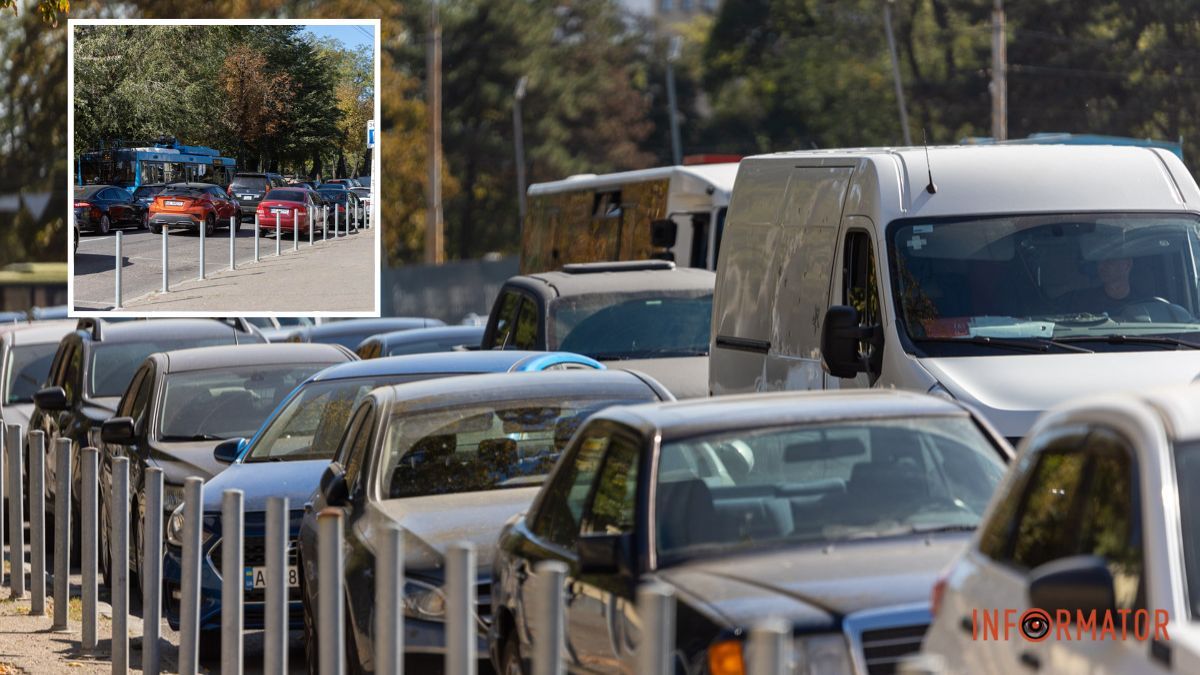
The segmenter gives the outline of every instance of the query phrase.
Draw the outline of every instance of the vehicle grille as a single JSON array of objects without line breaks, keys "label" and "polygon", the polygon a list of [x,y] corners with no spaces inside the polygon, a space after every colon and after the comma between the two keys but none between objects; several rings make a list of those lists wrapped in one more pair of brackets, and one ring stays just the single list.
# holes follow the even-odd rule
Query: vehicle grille
[{"label": "vehicle grille", "polygon": [[914,625],[867,630],[862,633],[861,639],[863,658],[868,675],[890,675],[897,673],[900,662],[919,651],[928,626],[927,624]]},{"label": "vehicle grille", "polygon": [[[246,537],[243,542],[243,566],[266,566],[266,542],[265,537]],[[221,576],[222,552],[223,541],[219,541],[210,549],[209,557],[219,578]],[[287,558],[287,565],[298,565],[298,540],[292,539],[288,541]],[[265,589],[256,589],[244,592],[244,601],[249,602],[260,602],[265,600]],[[290,600],[300,600],[299,588],[290,588],[288,595]]]}]

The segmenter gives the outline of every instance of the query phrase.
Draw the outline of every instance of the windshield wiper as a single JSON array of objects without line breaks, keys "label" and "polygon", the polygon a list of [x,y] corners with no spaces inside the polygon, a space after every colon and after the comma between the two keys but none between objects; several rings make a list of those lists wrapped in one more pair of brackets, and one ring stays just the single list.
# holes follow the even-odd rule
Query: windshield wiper
[{"label": "windshield wiper", "polygon": [[1067,351],[1085,353],[1093,353],[1093,350],[1066,344],[1044,338],[1026,338],[1026,340],[1036,340],[1032,342],[1012,339],[996,338],[980,335],[959,337],[915,337],[911,339],[916,342],[964,343],[998,347],[1045,353],[1053,347],[1057,347]]},{"label": "windshield wiper", "polygon": [[1108,334],[1110,335],[1097,336],[1081,335],[1052,338],[1051,342],[1057,344],[1094,341],[1117,345],[1122,344],[1140,344],[1169,345],[1177,348],[1182,347],[1192,349],[1200,349],[1200,343],[1192,342],[1167,336],[1134,335],[1118,334]]},{"label": "windshield wiper", "polygon": [[971,532],[977,529],[977,525],[957,524],[944,525],[928,527],[912,526],[911,532],[915,534],[942,533],[955,532]]}]

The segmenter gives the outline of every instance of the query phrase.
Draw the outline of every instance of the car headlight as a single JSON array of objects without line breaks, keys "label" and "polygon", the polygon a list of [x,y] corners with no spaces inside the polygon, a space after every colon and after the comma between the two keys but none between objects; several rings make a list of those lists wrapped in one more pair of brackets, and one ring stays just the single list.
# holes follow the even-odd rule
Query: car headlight
[{"label": "car headlight", "polygon": [[[182,503],[175,508],[167,519],[166,530],[165,534],[167,542],[171,545],[182,548],[185,525],[184,511],[185,507]],[[206,528],[201,524],[201,545],[207,542],[213,537],[213,533]]]},{"label": "car headlight", "polygon": [[183,504],[185,491],[183,485],[164,484],[163,501],[163,508],[165,512],[172,513]]},{"label": "car headlight", "polygon": [[442,588],[423,582],[410,579],[406,580],[404,592],[405,613],[414,618],[429,620],[443,620],[445,613],[445,595]]},{"label": "car headlight", "polygon": [[853,667],[845,637],[841,634],[829,633],[799,638],[795,644],[795,658],[798,667],[795,672],[810,675],[831,675],[852,672]]}]

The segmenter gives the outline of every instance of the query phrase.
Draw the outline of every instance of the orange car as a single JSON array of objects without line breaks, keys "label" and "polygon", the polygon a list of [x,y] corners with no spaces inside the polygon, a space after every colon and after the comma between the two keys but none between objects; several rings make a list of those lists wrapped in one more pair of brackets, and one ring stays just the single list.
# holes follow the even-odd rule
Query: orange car
[{"label": "orange car", "polygon": [[240,229],[240,206],[223,189],[215,185],[204,183],[171,183],[155,196],[150,206],[149,224],[151,231],[158,235],[164,228],[185,228],[198,230],[202,225],[205,229],[205,234],[211,236],[218,225],[228,229],[233,218],[235,232]]}]

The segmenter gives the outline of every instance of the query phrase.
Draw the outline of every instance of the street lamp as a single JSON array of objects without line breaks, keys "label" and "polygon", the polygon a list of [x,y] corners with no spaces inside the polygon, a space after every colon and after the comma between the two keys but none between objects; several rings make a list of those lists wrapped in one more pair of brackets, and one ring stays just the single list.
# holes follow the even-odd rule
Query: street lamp
[{"label": "street lamp", "polygon": [[519,210],[519,233],[523,228],[527,210],[526,197],[524,146],[521,107],[526,91],[528,76],[521,76],[518,81],[514,93],[513,116],[516,168]]},{"label": "street lamp", "polygon": [[677,106],[675,79],[673,69],[673,65],[680,55],[682,43],[682,38],[677,35],[671,37],[666,67],[667,89],[669,109],[669,115],[672,145],[673,164],[677,166],[682,163],[682,154]]}]

